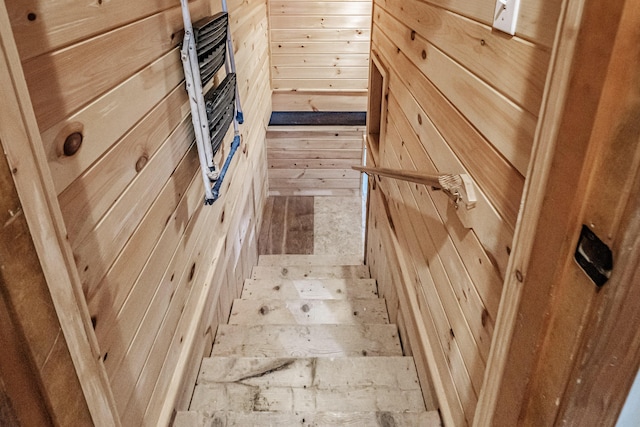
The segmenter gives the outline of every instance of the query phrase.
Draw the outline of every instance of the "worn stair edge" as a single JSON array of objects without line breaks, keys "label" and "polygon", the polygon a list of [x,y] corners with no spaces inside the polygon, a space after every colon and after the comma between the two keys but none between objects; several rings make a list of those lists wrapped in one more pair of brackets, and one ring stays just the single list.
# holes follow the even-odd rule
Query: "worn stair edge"
[{"label": "worn stair edge", "polygon": [[361,388],[354,388],[347,390],[281,387],[259,387],[235,383],[216,383],[214,384],[203,384],[196,386],[190,409],[209,415],[222,410],[244,412],[258,411],[271,412],[365,412],[374,411],[421,412],[426,411],[421,390],[399,390],[392,388],[370,386]]},{"label": "worn stair edge", "polygon": [[359,255],[259,255],[258,266],[313,266],[322,265],[327,266],[350,265],[363,265],[363,257]]},{"label": "worn stair edge", "polygon": [[287,266],[283,267],[261,266],[254,266],[252,272],[251,279],[326,279],[337,278],[366,279],[370,278],[370,274],[368,266],[362,265],[346,265],[344,266]]},{"label": "worn stair edge", "polygon": [[280,299],[260,300],[250,300],[236,299],[233,304],[231,313],[228,323],[239,325],[263,324],[276,325],[295,324],[299,325],[320,324],[388,324],[389,320],[386,305],[384,299],[368,299],[334,300],[306,299],[284,300]]},{"label": "worn stair edge", "polygon": [[238,325],[219,325],[211,356],[266,357],[341,357],[364,356],[403,356],[396,325],[256,325],[252,326]]},{"label": "worn stair edge", "polygon": [[286,427],[290,426],[311,427],[333,427],[342,425],[352,427],[438,427],[442,426],[438,411],[418,412],[391,412],[387,411],[369,412],[296,412],[292,413],[286,412],[217,412],[208,417],[203,414],[193,411],[185,411],[177,413],[173,427]]},{"label": "worn stair edge", "polygon": [[240,383],[246,385],[261,387],[282,387],[342,390],[371,386],[393,388],[400,390],[421,390],[414,361],[412,357],[400,356],[396,357],[359,357],[333,358],[280,358],[234,357],[215,357],[203,359],[196,384],[227,383]]},{"label": "worn stair edge", "polygon": [[372,279],[275,279],[267,280],[259,279],[245,279],[241,299],[336,299],[359,298],[378,298],[376,281]]}]

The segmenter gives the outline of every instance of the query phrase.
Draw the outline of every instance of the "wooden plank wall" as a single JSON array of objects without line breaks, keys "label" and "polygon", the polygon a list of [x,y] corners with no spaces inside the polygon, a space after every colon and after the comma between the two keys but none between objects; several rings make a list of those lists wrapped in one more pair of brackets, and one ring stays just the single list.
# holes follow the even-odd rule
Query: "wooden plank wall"
[{"label": "wooden plank wall", "polygon": [[300,0],[268,0],[270,21],[271,73],[274,111],[366,111],[366,106],[372,0],[340,0],[322,1]]},{"label": "wooden plank wall", "polygon": [[[234,159],[222,189],[222,197],[211,207],[203,207],[203,192],[178,47],[183,26],[179,1],[97,2],[92,0],[55,2],[10,0],[6,2],[62,215],[106,374],[112,387],[119,418],[124,425],[167,425],[175,408],[186,409],[201,357],[210,350],[217,324],[228,316],[231,304],[257,257],[257,231],[267,190],[265,132],[271,109],[267,8],[265,2],[228,1],[240,92],[246,120],[241,130],[243,144]],[[218,1],[195,0],[189,3],[193,21],[222,9]],[[65,139],[74,132],[82,134],[82,145],[75,154],[65,153]],[[218,158],[224,160],[233,135],[229,132]]]},{"label": "wooden plank wall", "polygon": [[360,173],[351,169],[351,165],[359,165],[362,161],[362,152],[364,127],[352,126],[270,126],[267,132],[267,145],[269,194],[275,196],[358,196],[361,186]]},{"label": "wooden plank wall", "polygon": [[444,194],[425,187],[389,179],[377,180],[371,194],[366,262],[372,266],[374,276],[385,277],[384,268],[403,272],[393,280],[406,335],[405,339],[418,362],[422,381],[434,389],[434,404],[439,406],[446,425],[471,425],[481,389],[501,293],[542,96],[560,5],[560,0],[522,2],[516,37],[510,37],[490,29],[495,1],[466,2],[455,0],[406,1],[374,0],[371,53],[386,71],[388,84],[385,133],[377,160],[379,166],[415,170],[430,173],[469,173],[478,189],[478,203],[472,214],[472,230],[465,230]]},{"label": "wooden plank wall", "polygon": [[2,288],[0,295],[0,340],[2,347],[0,354],[0,426],[36,425],[40,426],[77,424],[84,425],[91,423],[91,417],[85,400],[68,397],[82,395],[82,389],[71,358],[67,342],[62,336],[61,326],[57,318],[52,299],[32,239],[12,177],[12,172],[6,160],[0,161],[0,186],[2,190],[0,200],[0,223],[4,225],[0,230],[0,258],[2,262],[0,281]]}]

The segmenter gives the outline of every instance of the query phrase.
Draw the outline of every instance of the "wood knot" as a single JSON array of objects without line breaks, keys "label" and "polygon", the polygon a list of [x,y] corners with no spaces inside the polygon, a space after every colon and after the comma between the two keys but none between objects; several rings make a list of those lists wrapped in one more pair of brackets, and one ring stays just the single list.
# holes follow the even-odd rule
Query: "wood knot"
[{"label": "wood knot", "polygon": [[422,50],[421,55],[421,56],[423,60],[427,58],[427,54],[426,50]]},{"label": "wood knot", "polygon": [[310,311],[310,309],[309,305],[305,304],[301,307],[301,310],[306,313]]},{"label": "wood knot", "polygon": [[76,154],[81,147],[83,141],[83,137],[82,133],[78,132],[73,132],[66,138],[63,147],[63,151],[65,156],[72,156]]},{"label": "wood knot", "polygon": [[146,155],[142,155],[137,161],[135,165],[136,172],[140,172],[146,165],[148,161],[148,157]]},{"label": "wood knot", "polygon": [[482,313],[481,319],[481,323],[483,327],[486,327],[489,317],[489,313],[485,308]]},{"label": "wood knot", "polygon": [[27,14],[27,18],[28,20],[33,22],[34,21],[37,19],[37,15],[35,13],[31,12]]},{"label": "wood knot", "polygon": [[192,280],[194,276],[196,267],[196,263],[193,263],[191,267],[191,268],[188,279],[189,282],[192,281]]},{"label": "wood knot", "polygon": [[259,313],[262,315],[264,315],[268,314],[270,310],[269,309],[267,306],[263,306],[259,309]]},{"label": "wood knot", "polygon": [[281,271],[283,276],[286,276],[288,273],[288,269],[286,268],[282,268],[282,270]]},{"label": "wood knot", "polygon": [[411,33],[411,40],[415,40],[416,34],[415,30],[412,30]]}]

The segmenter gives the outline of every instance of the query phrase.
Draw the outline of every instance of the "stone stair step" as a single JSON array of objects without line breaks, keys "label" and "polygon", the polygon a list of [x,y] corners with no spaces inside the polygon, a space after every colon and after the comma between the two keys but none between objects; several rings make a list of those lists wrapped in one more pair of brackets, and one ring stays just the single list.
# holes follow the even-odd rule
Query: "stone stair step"
[{"label": "stone stair step", "polygon": [[384,299],[323,300],[317,299],[275,300],[250,300],[236,299],[233,304],[228,324],[266,324],[273,325],[296,324],[300,325],[315,324],[371,324],[378,323],[389,324],[387,309]]},{"label": "stone stair step", "polygon": [[375,279],[300,279],[296,280],[286,279],[263,280],[259,279],[245,279],[241,299],[297,299],[333,299],[374,298],[378,297]]},{"label": "stone stair step", "polygon": [[416,412],[314,412],[216,412],[210,417],[194,411],[178,412],[173,427],[286,427],[290,426],[311,427],[333,427],[337,426],[364,427],[378,426],[383,427],[438,427],[442,426],[438,411]]},{"label": "stone stair step", "polygon": [[283,387],[329,389],[343,389],[369,387],[371,386],[393,388],[400,390],[420,390],[416,369],[412,357],[396,356],[392,357],[365,357],[319,358],[229,357],[210,357],[203,360],[196,384],[227,383],[238,383],[246,385],[262,387]]},{"label": "stone stair step", "polygon": [[279,267],[269,266],[254,266],[252,272],[251,279],[328,279],[337,278],[366,279],[370,278],[369,266],[361,265],[331,266],[288,266]]},{"label": "stone stair step", "polygon": [[296,265],[300,266],[321,265],[329,266],[348,265],[363,265],[363,260],[362,256],[356,255],[260,255],[258,262],[258,266],[292,266]]},{"label": "stone stair step", "polygon": [[211,356],[266,357],[334,357],[365,356],[402,356],[402,351],[395,325],[372,324],[374,325],[255,325],[251,326],[241,325],[219,325]]}]

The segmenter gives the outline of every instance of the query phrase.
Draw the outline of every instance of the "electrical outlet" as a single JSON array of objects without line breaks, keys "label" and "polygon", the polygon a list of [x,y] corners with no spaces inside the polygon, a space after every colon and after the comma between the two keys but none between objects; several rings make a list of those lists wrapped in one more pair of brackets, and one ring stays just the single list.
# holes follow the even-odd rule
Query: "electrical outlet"
[{"label": "electrical outlet", "polygon": [[520,0],[497,0],[495,9],[493,27],[494,28],[509,34],[514,35],[516,31],[516,27],[520,4]]}]

